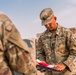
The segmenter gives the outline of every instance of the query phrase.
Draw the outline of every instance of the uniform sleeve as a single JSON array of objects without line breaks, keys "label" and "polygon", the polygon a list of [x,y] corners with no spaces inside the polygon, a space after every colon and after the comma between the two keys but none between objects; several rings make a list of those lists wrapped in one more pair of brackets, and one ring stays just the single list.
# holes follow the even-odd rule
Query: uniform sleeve
[{"label": "uniform sleeve", "polygon": [[70,34],[70,32],[67,37],[67,44],[69,52],[69,55],[67,59],[64,63],[67,65],[70,70],[71,71],[76,73],[76,34],[72,34],[74,33]]},{"label": "uniform sleeve", "polygon": [[8,47],[7,45],[8,48],[5,54],[6,54],[7,59],[9,64],[12,69],[13,70],[20,73],[24,73],[26,75],[30,75],[35,72],[35,68],[34,64],[30,55],[30,53],[29,53],[23,49],[10,42],[8,42]]},{"label": "uniform sleeve", "polygon": [[2,36],[1,40],[2,38],[2,41],[3,49],[0,49],[4,51],[5,58],[8,60],[7,63],[9,66],[10,68],[11,66],[11,69],[17,72],[22,73],[26,75],[31,75],[34,71],[35,73],[36,69],[32,59],[30,55],[31,55],[30,52],[30,51],[27,45],[23,40],[21,37],[21,36],[18,30],[10,19],[9,17],[2,13],[0,15],[0,25],[2,28],[2,34],[0,34],[0,36]]},{"label": "uniform sleeve", "polygon": [[36,47],[36,58],[42,61],[43,61],[47,60],[45,58],[45,53],[43,47],[43,45],[41,37],[38,39],[38,41]]},{"label": "uniform sleeve", "polygon": [[17,29],[15,29],[17,28],[13,26],[12,32],[11,33],[7,40],[6,49],[7,47],[6,56],[12,69],[16,71],[16,72],[23,73],[26,75],[30,75],[36,71],[36,69],[33,61],[31,57],[30,51],[29,50],[31,49],[29,49],[27,44],[24,42],[19,33]]}]

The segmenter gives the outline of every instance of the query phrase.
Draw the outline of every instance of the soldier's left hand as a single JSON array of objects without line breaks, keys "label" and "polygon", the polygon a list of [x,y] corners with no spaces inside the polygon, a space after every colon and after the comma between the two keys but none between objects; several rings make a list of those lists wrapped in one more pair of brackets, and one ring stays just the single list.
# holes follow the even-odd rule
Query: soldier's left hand
[{"label": "soldier's left hand", "polygon": [[60,71],[62,71],[67,67],[63,64],[56,64],[55,66],[54,64],[54,69]]}]

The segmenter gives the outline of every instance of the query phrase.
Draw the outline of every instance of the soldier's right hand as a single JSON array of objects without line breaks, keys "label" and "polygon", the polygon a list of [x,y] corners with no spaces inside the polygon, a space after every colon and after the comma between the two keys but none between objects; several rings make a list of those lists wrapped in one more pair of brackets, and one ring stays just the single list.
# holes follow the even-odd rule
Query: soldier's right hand
[{"label": "soldier's right hand", "polygon": [[38,65],[36,67],[38,71],[43,72],[47,71],[45,70],[47,69],[42,67]]}]

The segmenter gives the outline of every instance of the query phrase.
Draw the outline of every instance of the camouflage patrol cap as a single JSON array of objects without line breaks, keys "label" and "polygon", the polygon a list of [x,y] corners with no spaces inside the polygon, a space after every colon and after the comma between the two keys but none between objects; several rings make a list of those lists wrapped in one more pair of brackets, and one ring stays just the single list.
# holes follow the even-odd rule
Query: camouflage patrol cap
[{"label": "camouflage patrol cap", "polygon": [[42,10],[40,14],[40,18],[42,22],[41,21],[42,25],[45,25],[51,22],[52,19],[54,14],[51,8],[46,8]]}]

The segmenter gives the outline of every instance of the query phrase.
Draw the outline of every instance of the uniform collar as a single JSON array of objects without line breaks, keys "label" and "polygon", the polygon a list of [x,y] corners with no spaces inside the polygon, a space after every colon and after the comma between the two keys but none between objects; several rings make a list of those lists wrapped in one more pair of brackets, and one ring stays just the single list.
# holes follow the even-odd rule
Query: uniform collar
[{"label": "uniform collar", "polygon": [[[61,30],[61,26],[59,24],[57,27],[57,30],[55,31],[56,35],[60,35]],[[45,31],[45,36],[51,37],[52,36],[52,32],[48,30]]]},{"label": "uniform collar", "polygon": [[59,35],[61,31],[61,26],[59,24],[56,31],[57,36],[58,35]]}]

